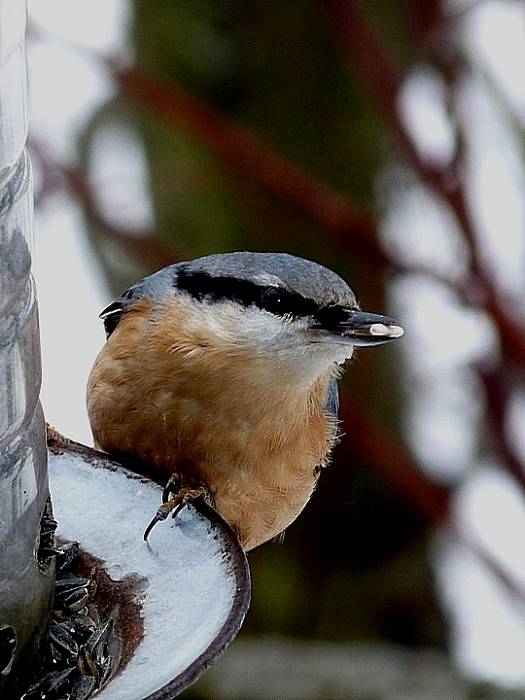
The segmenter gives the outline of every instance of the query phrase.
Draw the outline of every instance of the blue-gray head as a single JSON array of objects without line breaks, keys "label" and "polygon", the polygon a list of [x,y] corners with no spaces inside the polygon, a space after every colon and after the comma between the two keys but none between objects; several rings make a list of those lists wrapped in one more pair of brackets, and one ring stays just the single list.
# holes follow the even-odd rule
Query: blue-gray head
[{"label": "blue-gray head", "polygon": [[187,305],[191,323],[205,327],[221,341],[221,346],[239,354],[253,353],[259,356],[275,356],[284,360],[319,361],[324,365],[335,362],[342,363],[352,355],[353,347],[376,345],[403,336],[403,328],[389,317],[361,311],[352,290],[336,273],[316,263],[287,254],[239,252],[213,255],[169,266],[151,275],[132,287],[102,313],[108,335],[114,330],[122,314],[139,299],[150,298],[160,303],[175,300]]}]

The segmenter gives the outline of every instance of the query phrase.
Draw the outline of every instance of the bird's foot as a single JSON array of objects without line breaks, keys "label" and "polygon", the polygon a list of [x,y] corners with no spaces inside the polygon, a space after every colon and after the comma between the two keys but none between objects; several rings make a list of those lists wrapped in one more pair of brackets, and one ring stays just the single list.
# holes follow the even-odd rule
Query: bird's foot
[{"label": "bird's foot", "polygon": [[[163,491],[163,502],[156,514],[145,530],[144,535],[144,540],[147,541],[149,535],[154,526],[159,522],[165,520],[171,512],[173,518],[188,504],[199,498],[207,495],[207,491],[204,486],[180,488],[180,483],[174,477],[170,477]],[[174,494],[171,498],[171,494]]]},{"label": "bird's foot", "polygon": [[163,490],[162,495],[162,503],[165,504],[170,501],[172,495],[175,496],[182,492],[183,486],[183,482],[181,478],[177,473],[173,473],[169,478]]}]

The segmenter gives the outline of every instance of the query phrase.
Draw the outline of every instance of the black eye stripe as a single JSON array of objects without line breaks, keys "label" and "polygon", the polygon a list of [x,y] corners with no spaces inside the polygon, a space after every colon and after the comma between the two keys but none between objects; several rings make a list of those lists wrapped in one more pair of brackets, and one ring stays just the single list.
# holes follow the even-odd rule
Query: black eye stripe
[{"label": "black eye stripe", "polygon": [[[296,318],[308,318],[310,327],[315,327],[338,333],[341,324],[346,320],[349,309],[360,309],[355,302],[343,306],[332,302],[321,307],[313,299],[305,297],[284,287],[258,285],[254,282],[226,276],[213,276],[205,272],[188,271],[183,265],[177,267],[176,277],[171,277],[171,285],[185,291],[198,300],[217,301],[232,300],[246,307],[254,306],[279,316],[290,316]],[[147,295],[140,284],[125,291],[120,298],[110,304],[100,315],[104,322],[107,338],[111,335],[128,308],[133,306],[134,301]]]},{"label": "black eye stripe", "polygon": [[198,300],[206,299],[212,301],[232,300],[246,307],[253,306],[266,310],[277,315],[292,315],[297,317],[314,315],[318,308],[314,301],[306,298],[299,294],[280,287],[258,285],[250,281],[227,277],[212,276],[203,272],[190,272],[184,270],[179,270],[175,284],[179,288],[189,293]]},{"label": "black eye stripe", "polygon": [[329,305],[317,310],[315,317],[320,327],[326,330],[336,332],[340,326],[348,317],[348,309],[338,305]]}]

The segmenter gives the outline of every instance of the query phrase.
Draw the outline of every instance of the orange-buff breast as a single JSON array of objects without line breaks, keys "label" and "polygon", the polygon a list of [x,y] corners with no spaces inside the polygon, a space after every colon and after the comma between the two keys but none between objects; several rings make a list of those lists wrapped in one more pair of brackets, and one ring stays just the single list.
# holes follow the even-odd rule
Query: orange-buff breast
[{"label": "orange-buff breast", "polygon": [[163,483],[176,472],[183,482],[203,484],[209,492],[216,510],[234,529],[243,547],[248,550],[278,535],[296,518],[308,501],[315,487],[317,467],[325,463],[336,428],[323,411],[330,372],[309,386],[294,386],[285,368],[264,357],[239,357],[216,345],[204,329],[191,323],[190,311],[183,302],[172,300],[156,307],[152,315],[153,301],[142,299],[126,312],[97,358],[88,382],[88,411],[96,444],[102,450],[134,459],[156,473]]}]

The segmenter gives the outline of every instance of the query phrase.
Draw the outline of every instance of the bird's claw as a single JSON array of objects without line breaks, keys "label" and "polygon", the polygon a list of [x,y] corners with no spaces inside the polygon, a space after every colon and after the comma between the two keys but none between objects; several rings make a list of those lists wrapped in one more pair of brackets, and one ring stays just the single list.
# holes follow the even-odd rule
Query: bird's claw
[{"label": "bird's claw", "polygon": [[180,493],[182,488],[182,484],[179,476],[172,474],[169,478],[163,490],[162,495],[162,503],[164,504],[170,501],[170,498],[172,494],[175,496]]},{"label": "bird's claw", "polygon": [[151,531],[156,524],[164,520],[171,514],[174,519],[182,509],[182,508],[196,499],[203,496],[207,493],[205,487],[189,488],[177,488],[178,492],[171,499],[169,495],[173,493],[174,480],[171,476],[163,491],[163,502],[152,520],[147,527],[144,533],[144,540],[147,541]]}]

